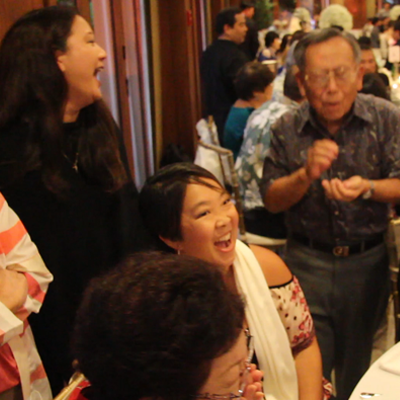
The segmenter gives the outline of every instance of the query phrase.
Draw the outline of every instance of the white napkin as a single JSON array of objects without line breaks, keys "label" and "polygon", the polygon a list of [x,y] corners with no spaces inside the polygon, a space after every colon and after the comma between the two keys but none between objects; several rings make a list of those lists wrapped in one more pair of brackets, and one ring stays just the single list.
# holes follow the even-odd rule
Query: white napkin
[{"label": "white napkin", "polygon": [[386,356],[382,356],[382,360],[380,362],[379,367],[384,370],[393,374],[399,375],[400,377],[400,346],[397,346],[397,349]]}]

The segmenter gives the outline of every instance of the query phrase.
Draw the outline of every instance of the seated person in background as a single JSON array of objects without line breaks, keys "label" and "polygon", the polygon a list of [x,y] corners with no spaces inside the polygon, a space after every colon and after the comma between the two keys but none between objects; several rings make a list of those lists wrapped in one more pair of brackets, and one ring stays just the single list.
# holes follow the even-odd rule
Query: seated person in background
[{"label": "seated person in background", "polygon": [[258,366],[265,374],[263,386],[267,399],[304,400],[321,400],[323,391],[320,354],[307,304],[300,286],[280,258],[272,251],[253,245],[247,246],[238,239],[238,213],[227,192],[210,172],[196,165],[188,163],[179,163],[164,168],[148,179],[140,194],[140,208],[148,227],[155,237],[164,242],[167,248],[171,251],[196,257],[222,268],[225,281],[231,290],[244,296],[246,300],[246,316],[245,325],[255,337],[254,345]]},{"label": "seated person in background", "polygon": [[364,74],[373,73],[378,73],[387,87],[390,87],[392,77],[390,71],[385,68],[379,68],[378,64],[376,60],[374,52],[371,46],[367,42],[362,36],[358,41],[360,46],[361,52],[361,60],[360,65],[364,69]]},{"label": "seated person in background", "polygon": [[249,62],[240,69],[235,80],[235,88],[238,99],[231,108],[225,126],[223,143],[225,148],[232,150],[235,161],[239,152],[243,139],[243,134],[248,118],[253,111],[269,100],[272,94],[272,83],[274,75],[267,66],[256,62]]},{"label": "seated person in background", "polygon": [[93,400],[138,400],[143,399],[176,400],[244,397],[249,400],[262,400],[263,396],[260,381],[263,374],[250,364],[252,353],[252,344],[243,327],[244,319],[244,305],[240,296],[230,291],[225,283],[220,269],[204,261],[186,256],[169,255],[162,253],[143,253],[127,259],[116,269],[103,276],[92,281],[85,294],[77,315],[73,345],[80,369],[89,380],[92,386],[81,393]]},{"label": "seated person in background", "polygon": [[380,97],[389,101],[390,101],[390,96],[387,88],[383,81],[382,77],[376,73],[368,73],[363,76],[363,86],[359,93],[369,94],[373,95],[377,97]]},{"label": "seated person in background", "polygon": [[39,398],[45,400],[53,399],[48,380],[35,344],[31,329],[27,319],[30,313],[38,313],[42,305],[47,288],[53,277],[46,267],[36,247],[19,218],[8,205],[3,196],[0,193],[0,399],[7,399],[18,400]]},{"label": "seated person in background", "polygon": [[259,56],[259,61],[261,62],[267,60],[276,60],[277,58],[276,54],[279,49],[280,49],[281,41],[279,36],[277,32],[272,31],[268,31],[265,37],[265,47],[262,51]]},{"label": "seated person in background", "polygon": [[284,222],[284,214],[280,213],[274,214],[267,211],[264,206],[259,190],[259,186],[262,176],[262,170],[265,157],[270,146],[271,134],[270,130],[273,123],[281,116],[292,108],[297,107],[299,103],[303,101],[304,97],[300,92],[296,79],[295,74],[297,67],[293,67],[287,71],[284,83],[284,97],[281,102],[271,101],[267,102],[250,116],[245,130],[243,143],[236,161],[235,168],[238,174],[240,194],[243,200],[245,225],[248,232],[266,237],[277,238],[286,238],[286,230]]},{"label": "seated person in background", "polygon": [[358,41],[361,51],[361,60],[360,65],[363,67],[364,73],[376,73],[378,69],[378,67],[372,48],[370,44],[370,39],[365,37],[361,37]]}]

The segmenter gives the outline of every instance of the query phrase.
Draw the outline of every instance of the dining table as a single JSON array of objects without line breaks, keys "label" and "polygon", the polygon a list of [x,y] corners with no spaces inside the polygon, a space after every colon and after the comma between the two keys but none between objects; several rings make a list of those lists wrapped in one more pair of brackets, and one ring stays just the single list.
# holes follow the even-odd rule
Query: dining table
[{"label": "dining table", "polygon": [[400,400],[400,341],[388,350],[379,358],[374,362],[363,376],[353,391],[349,399],[350,400],[370,399],[381,400]]}]

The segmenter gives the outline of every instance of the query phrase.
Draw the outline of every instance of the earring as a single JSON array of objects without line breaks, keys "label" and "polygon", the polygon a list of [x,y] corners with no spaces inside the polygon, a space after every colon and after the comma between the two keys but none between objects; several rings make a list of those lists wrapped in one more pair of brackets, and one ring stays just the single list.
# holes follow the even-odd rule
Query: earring
[{"label": "earring", "polygon": [[181,250],[179,249],[177,249],[177,255],[180,255],[181,254]]}]

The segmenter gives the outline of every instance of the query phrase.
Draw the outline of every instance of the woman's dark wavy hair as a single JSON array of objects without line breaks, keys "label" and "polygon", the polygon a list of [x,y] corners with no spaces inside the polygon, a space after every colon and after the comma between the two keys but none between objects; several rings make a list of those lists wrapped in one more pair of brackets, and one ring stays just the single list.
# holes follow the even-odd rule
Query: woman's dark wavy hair
[{"label": "woman's dark wavy hair", "polygon": [[187,256],[168,255],[164,253],[140,253],[125,260],[119,267],[103,276],[92,281],[86,291],[77,315],[73,342],[74,356],[78,360],[80,369],[91,382],[96,400],[138,400],[144,398],[171,400],[188,400],[193,395],[198,393],[210,374],[212,360],[224,354],[235,344],[242,328],[244,316],[244,306],[240,296],[231,292],[226,286],[219,268],[199,259]]},{"label": "woman's dark wavy hair", "polygon": [[[0,141],[13,140],[10,136],[17,132],[23,135],[23,143],[18,143],[4,152],[8,154],[0,154],[0,165],[8,170],[6,182],[0,182],[0,186],[11,183],[32,170],[41,168],[43,179],[48,189],[56,193],[62,192],[68,186],[61,174],[61,165],[64,158],[63,145],[63,116],[68,94],[68,84],[57,64],[55,55],[57,51],[67,51],[67,42],[73,22],[78,13],[74,7],[53,6],[32,11],[22,17],[9,29],[0,46]],[[83,132],[79,145],[79,164],[89,180],[102,186],[105,190],[114,191],[123,185],[126,179],[126,172],[121,161],[117,138],[116,128],[110,113],[101,100],[81,110],[78,119]]]},{"label": "woman's dark wavy hair", "polygon": [[[141,214],[147,227],[156,240],[160,241],[159,236],[175,241],[182,239],[181,226],[181,217],[186,190],[187,186],[194,183],[199,184],[215,189],[215,186],[211,186],[205,179],[211,179],[221,188],[221,192],[225,190],[214,175],[205,169],[192,163],[176,163],[165,167],[161,169],[154,175],[148,178],[139,195],[139,206]],[[161,248],[169,249],[169,246],[164,246],[160,243]]]},{"label": "woman's dark wavy hair", "polygon": [[269,86],[273,81],[275,77],[274,73],[268,68],[268,66],[255,61],[249,62],[240,68],[236,75],[235,81],[234,82],[236,93],[239,99],[250,100],[254,97],[256,92],[264,92],[267,86]]}]

